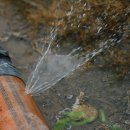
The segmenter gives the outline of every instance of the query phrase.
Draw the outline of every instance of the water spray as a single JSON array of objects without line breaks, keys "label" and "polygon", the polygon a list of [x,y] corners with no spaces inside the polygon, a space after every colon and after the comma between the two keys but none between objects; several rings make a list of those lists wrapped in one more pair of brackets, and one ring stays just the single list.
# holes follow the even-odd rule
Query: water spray
[{"label": "water spray", "polygon": [[26,92],[34,96],[37,96],[41,94],[46,90],[53,86],[57,83],[62,79],[68,76],[77,69],[84,65],[84,64],[98,55],[102,52],[108,49],[121,41],[121,38],[110,38],[105,41],[103,41],[98,45],[100,46],[90,52],[85,52],[83,47],[79,46],[75,48],[71,47],[73,49],[70,49],[70,45],[66,50],[63,49],[65,48],[59,45],[59,50],[62,51],[70,50],[70,52],[66,54],[64,54],[60,52],[55,48],[52,48],[54,37],[50,36],[53,38],[49,44],[47,49],[38,62],[30,78],[27,83],[26,90]]}]

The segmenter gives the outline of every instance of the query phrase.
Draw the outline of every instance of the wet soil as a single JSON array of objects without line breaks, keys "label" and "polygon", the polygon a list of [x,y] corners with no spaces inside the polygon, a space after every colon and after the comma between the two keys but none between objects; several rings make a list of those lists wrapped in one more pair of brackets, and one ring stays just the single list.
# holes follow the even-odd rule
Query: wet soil
[{"label": "wet soil", "polygon": [[[127,92],[130,88],[130,70],[125,77],[119,80],[113,70],[109,68],[101,69],[98,67],[96,67],[97,65],[102,64],[102,55],[98,55],[100,56],[95,57],[95,65],[91,69],[87,70],[83,68],[83,67],[76,71],[71,75],[63,79],[58,83],[50,89],[44,92],[42,96],[36,97],[35,98],[36,101],[48,123],[51,129],[53,130],[56,119],[56,115],[62,110],[66,108],[71,108],[75,101],[75,99],[79,94],[82,90],[86,95],[85,102],[89,103],[96,107],[98,110],[101,109],[105,110],[109,118],[109,120],[120,125],[125,130],[130,130],[130,115],[126,114],[128,103],[127,96]],[[37,62],[40,55],[32,48],[31,41],[26,35],[18,35],[18,32],[22,32],[20,28],[24,21],[24,20],[20,23],[16,23],[17,19],[21,19],[21,17],[16,15],[14,11],[18,12],[7,2],[7,4],[4,0],[0,0],[0,42],[0,46],[4,47],[5,49],[9,51],[11,57],[14,64],[23,75],[26,82],[27,79],[34,67]],[[72,130],[93,130],[99,127],[100,123],[98,119],[90,124],[85,125],[80,127],[73,127]],[[128,49],[130,49],[130,43],[126,44]],[[6,5],[6,9],[2,8]],[[72,98],[68,97],[72,96]]]}]

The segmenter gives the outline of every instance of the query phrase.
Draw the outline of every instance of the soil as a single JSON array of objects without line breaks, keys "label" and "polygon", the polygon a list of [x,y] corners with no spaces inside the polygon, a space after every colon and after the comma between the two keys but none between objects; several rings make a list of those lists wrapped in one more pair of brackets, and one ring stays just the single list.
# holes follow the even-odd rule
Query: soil
[{"label": "soil", "polygon": [[[125,130],[130,130],[130,116],[126,112],[128,106],[128,102],[127,93],[130,88],[130,71],[128,71],[127,75],[123,78],[119,80],[116,75],[111,68],[106,68],[102,69],[96,66],[103,63],[99,59],[103,57],[100,55],[94,58],[95,64],[91,69],[87,70],[82,67],[74,72],[73,74],[63,79],[54,86],[46,91],[40,96],[35,98],[36,101],[48,123],[51,129],[52,130],[56,121],[56,117],[60,111],[66,108],[71,108],[80,92],[82,91],[86,94],[85,101],[87,103],[89,103],[99,110],[102,109],[106,112],[108,116],[110,121],[118,124]],[[32,48],[31,41],[29,38],[25,38],[24,35],[18,35],[21,25],[14,23],[22,17],[15,15],[15,11],[9,3],[7,3],[3,0],[1,0],[0,5],[0,46],[1,46],[8,50],[14,64],[23,75],[26,83],[28,77],[36,64],[40,55]],[[93,130],[98,129],[101,125],[98,118],[97,120],[91,123],[92,124],[87,124],[83,126],[77,127],[72,127],[71,130]],[[130,49],[130,45],[128,41],[127,47]],[[19,28],[17,32],[17,27]]]}]

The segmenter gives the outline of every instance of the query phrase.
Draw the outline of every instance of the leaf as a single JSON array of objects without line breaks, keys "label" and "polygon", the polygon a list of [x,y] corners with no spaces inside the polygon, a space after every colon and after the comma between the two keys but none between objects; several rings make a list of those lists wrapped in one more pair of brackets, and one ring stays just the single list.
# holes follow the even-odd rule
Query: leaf
[{"label": "leaf", "polygon": [[115,124],[111,126],[113,127],[110,128],[110,130],[124,130],[117,125]]},{"label": "leaf", "polygon": [[78,120],[82,118],[83,116],[84,118],[85,113],[83,112],[76,112],[73,111],[69,112],[65,112],[64,111],[63,116],[67,116],[68,117],[72,120]]},{"label": "leaf", "polygon": [[88,119],[76,120],[78,121],[74,120],[76,121],[71,121],[71,125],[76,126],[84,125],[88,123],[91,123],[93,119],[94,118],[86,118]]},{"label": "leaf", "polygon": [[100,110],[99,113],[99,117],[101,122],[104,123],[108,120],[107,119],[105,112],[102,110]]},{"label": "leaf", "polygon": [[70,120],[69,118],[63,118],[65,119],[61,119],[57,121],[55,125],[54,130],[63,130],[65,128],[66,124],[67,124],[71,121]]},{"label": "leaf", "polygon": [[95,120],[98,114],[97,110],[91,106],[89,105],[80,105],[80,106],[73,110],[74,111],[64,112],[62,114],[63,118],[58,121],[55,126],[55,129],[53,130],[63,130],[66,126],[66,125],[70,124],[68,125],[78,126],[83,125],[89,123],[90,123]]},{"label": "leaf", "polygon": [[87,118],[85,117],[85,113],[83,112],[71,111],[73,112],[66,112],[62,113],[65,115],[63,116],[68,116],[69,119],[70,117],[70,124],[74,126],[78,126],[83,125],[87,123],[89,123],[93,121],[93,117],[89,117]]}]

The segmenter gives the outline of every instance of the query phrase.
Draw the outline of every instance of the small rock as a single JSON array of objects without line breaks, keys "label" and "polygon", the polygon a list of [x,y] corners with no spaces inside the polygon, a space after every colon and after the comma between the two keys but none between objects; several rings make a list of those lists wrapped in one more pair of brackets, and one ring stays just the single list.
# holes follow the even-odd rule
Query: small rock
[{"label": "small rock", "polygon": [[73,95],[68,95],[66,98],[70,100],[71,99],[73,98]]},{"label": "small rock", "polygon": [[123,122],[127,125],[130,125],[130,120],[125,120],[125,122]]},{"label": "small rock", "polygon": [[102,80],[103,82],[107,82],[108,79],[105,77],[103,77]]},{"label": "small rock", "polygon": [[61,93],[59,93],[56,95],[60,97],[61,95]]},{"label": "small rock", "polygon": [[44,104],[42,106],[44,109],[46,105]]}]

